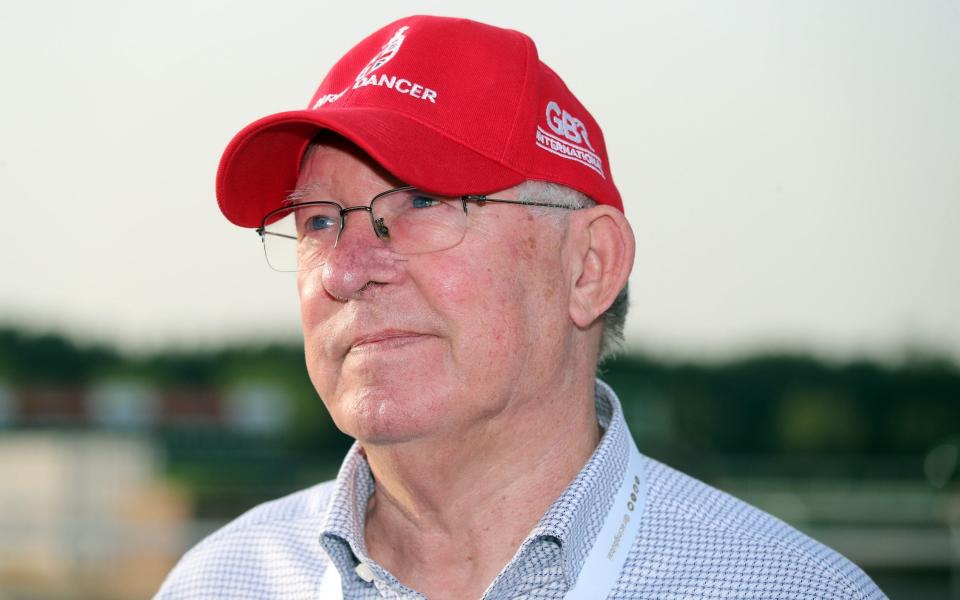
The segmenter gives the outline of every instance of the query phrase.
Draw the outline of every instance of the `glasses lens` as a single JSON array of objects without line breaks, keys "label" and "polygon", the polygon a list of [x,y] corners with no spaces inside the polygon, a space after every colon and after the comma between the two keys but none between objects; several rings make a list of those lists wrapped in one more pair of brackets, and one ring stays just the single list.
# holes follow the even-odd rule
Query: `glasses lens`
[{"label": "glasses lens", "polygon": [[373,202],[371,207],[374,226],[379,236],[396,252],[403,254],[414,254],[438,251],[455,246],[463,239],[467,224],[467,217],[460,199],[433,195],[414,189],[407,189],[393,192],[379,197]]},{"label": "glasses lens", "polygon": [[311,269],[322,264],[328,251],[334,247],[339,229],[340,212],[336,204],[319,203],[290,207],[271,216],[268,223],[264,228],[262,236],[267,261],[274,270],[287,272]]}]

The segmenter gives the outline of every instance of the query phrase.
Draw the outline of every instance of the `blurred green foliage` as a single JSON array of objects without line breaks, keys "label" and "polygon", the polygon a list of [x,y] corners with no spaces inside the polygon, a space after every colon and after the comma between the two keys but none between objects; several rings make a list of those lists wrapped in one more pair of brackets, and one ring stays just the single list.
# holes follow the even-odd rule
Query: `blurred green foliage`
[{"label": "blurred green foliage", "polygon": [[[933,443],[960,431],[960,371],[948,360],[906,361],[896,366],[864,361],[837,365],[799,354],[758,356],[716,364],[671,363],[640,356],[623,355],[605,364],[600,375],[620,394],[632,423],[650,439],[674,438],[696,449],[733,454],[858,453],[880,455],[924,454]],[[670,424],[651,431],[642,425],[647,411],[654,413],[654,421]]]},{"label": "blurred green foliage", "polygon": [[[949,360],[915,352],[896,364],[862,360],[838,363],[800,354],[768,354],[720,362],[672,362],[647,356],[625,355],[603,365],[601,376],[617,391],[637,442],[645,454],[751,501],[817,536],[831,534],[830,544],[860,539],[864,546],[846,548],[855,561],[865,560],[869,553],[857,554],[866,546],[898,547],[913,536],[927,535],[922,543],[949,549],[946,521],[957,513],[944,507],[956,505],[955,494],[960,481],[956,450],[960,434],[960,370]],[[866,566],[869,573],[892,598],[955,598],[955,569],[900,559]]]}]

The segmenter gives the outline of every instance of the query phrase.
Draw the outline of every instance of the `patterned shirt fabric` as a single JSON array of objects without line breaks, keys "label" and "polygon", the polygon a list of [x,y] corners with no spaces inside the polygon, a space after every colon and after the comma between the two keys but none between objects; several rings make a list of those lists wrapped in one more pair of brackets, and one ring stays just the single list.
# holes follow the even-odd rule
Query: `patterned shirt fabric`
[{"label": "patterned shirt fabric", "polygon": [[[640,599],[673,600],[700,598],[719,599],[877,599],[886,598],[863,571],[834,551],[813,540],[783,522],[731,496],[649,458],[642,457],[647,496],[641,525],[615,587],[606,596],[612,600]],[[258,506],[216,532],[186,553],[159,590],[156,599],[318,599],[325,571],[334,567],[340,573],[345,600],[420,599],[425,597],[406,587],[367,554],[363,534],[367,502],[375,487],[371,471],[357,445],[353,445],[336,479]],[[561,599],[574,583],[607,514],[628,461],[630,435],[617,396],[602,381],[597,381],[595,398],[598,420],[605,433],[590,460],[527,536],[513,558],[488,587],[483,600],[531,599]]]}]

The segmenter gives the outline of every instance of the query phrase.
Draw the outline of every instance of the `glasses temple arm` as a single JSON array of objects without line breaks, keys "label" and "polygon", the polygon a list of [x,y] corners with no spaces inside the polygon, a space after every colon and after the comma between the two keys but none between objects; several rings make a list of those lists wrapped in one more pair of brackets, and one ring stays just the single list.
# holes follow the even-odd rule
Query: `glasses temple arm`
[{"label": "glasses temple arm", "polygon": [[264,227],[256,228],[256,233],[262,238],[268,235],[289,239],[296,241],[298,237],[289,235],[273,232],[266,231]]}]

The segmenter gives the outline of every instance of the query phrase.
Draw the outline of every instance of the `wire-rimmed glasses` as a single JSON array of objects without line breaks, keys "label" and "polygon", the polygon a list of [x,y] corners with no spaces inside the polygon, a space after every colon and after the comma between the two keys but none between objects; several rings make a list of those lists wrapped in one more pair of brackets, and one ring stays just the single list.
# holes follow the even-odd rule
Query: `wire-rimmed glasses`
[{"label": "wire-rimmed glasses", "polygon": [[262,240],[268,264],[276,271],[297,271],[313,269],[325,263],[329,254],[336,246],[344,226],[347,213],[366,210],[376,236],[393,251],[403,255],[428,253],[447,249],[460,244],[468,227],[467,204],[472,202],[481,206],[486,202],[567,209],[574,209],[565,205],[490,198],[480,195],[468,195],[457,197],[446,197],[424,192],[409,185],[382,192],[373,197],[368,205],[345,207],[333,201],[311,201],[287,205],[269,212],[263,219],[260,227],[256,230]]}]

